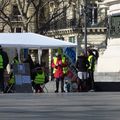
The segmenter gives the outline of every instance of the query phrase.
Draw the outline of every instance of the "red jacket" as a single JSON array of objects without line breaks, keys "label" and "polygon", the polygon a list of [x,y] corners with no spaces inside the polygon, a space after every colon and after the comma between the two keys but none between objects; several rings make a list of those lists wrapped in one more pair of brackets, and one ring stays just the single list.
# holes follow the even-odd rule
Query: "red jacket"
[{"label": "red jacket", "polygon": [[52,61],[52,66],[54,73],[54,77],[57,78],[64,76],[63,75],[62,61],[62,59],[57,59],[56,64],[53,59]]}]

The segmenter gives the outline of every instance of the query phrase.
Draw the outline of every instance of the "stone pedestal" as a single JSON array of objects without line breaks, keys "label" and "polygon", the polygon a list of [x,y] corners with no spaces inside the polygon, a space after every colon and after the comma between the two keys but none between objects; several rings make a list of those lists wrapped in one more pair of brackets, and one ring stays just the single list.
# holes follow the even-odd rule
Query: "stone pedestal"
[{"label": "stone pedestal", "polygon": [[96,71],[94,75],[95,77],[95,91],[105,91],[103,92],[108,91],[120,91],[120,73],[118,72],[97,72],[96,74]]},{"label": "stone pedestal", "polygon": [[116,38],[118,39],[111,39],[108,41],[108,45],[106,50],[105,51],[103,55],[98,58],[97,71],[98,72],[120,72],[120,38]]}]

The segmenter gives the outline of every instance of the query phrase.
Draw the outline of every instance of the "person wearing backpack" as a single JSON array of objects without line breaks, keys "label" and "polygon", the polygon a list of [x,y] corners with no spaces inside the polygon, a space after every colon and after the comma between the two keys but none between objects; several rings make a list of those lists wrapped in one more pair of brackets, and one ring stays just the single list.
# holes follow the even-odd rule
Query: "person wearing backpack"
[{"label": "person wearing backpack", "polygon": [[15,91],[15,78],[13,72],[10,73],[10,78],[8,79],[6,88],[5,89],[5,93],[14,93]]}]

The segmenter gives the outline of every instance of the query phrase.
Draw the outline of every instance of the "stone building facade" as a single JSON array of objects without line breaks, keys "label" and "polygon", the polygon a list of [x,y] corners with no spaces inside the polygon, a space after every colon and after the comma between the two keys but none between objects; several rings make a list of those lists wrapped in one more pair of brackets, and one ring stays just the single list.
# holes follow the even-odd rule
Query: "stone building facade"
[{"label": "stone building facade", "polygon": [[[107,8],[104,6],[103,1],[104,0],[93,0],[87,1],[85,10],[84,7],[85,9],[84,0],[72,0],[70,5],[69,6],[63,13],[61,19],[56,19],[53,21],[52,22],[50,28],[48,32],[47,31],[47,35],[53,37],[63,39],[70,42],[77,43],[78,45],[77,52],[78,56],[81,49],[84,49],[85,44],[84,37],[84,11],[86,10],[87,20],[87,43],[88,47],[95,48],[102,54],[105,48],[106,48],[107,32]],[[56,4],[55,1],[51,1],[50,6],[53,6],[52,10],[55,9],[56,9],[55,4]],[[65,7],[67,3],[68,5],[69,0],[65,0],[67,1],[64,4]],[[52,23],[56,23],[54,24],[52,24]]]},{"label": "stone building facade", "polygon": [[[4,0],[0,0],[0,10],[1,8],[0,13],[0,31],[3,32],[35,32],[36,29],[35,26],[36,28],[35,17],[34,15],[32,18],[30,18],[32,14],[34,14],[35,11],[33,5],[29,5],[29,1],[25,0],[23,4],[21,1],[21,0],[20,1],[20,6],[18,6],[17,0],[9,0],[11,1]],[[24,27],[24,26],[27,26],[28,26],[26,31]],[[19,7],[22,7],[20,8],[22,12],[20,12]],[[29,20],[30,19],[32,20]],[[25,24],[26,22],[26,25]]]},{"label": "stone building facade", "polygon": [[119,55],[120,51],[120,1],[118,0],[104,0],[103,5],[107,8],[108,24],[108,36],[107,47],[105,51],[104,50],[104,54],[99,57],[97,67],[96,73],[94,74],[95,76],[95,83],[97,91],[120,91],[120,53]]},{"label": "stone building facade", "polygon": [[119,54],[120,50],[120,1],[118,0],[105,0],[104,3],[108,9],[108,12],[107,13],[109,26],[108,33],[109,33],[108,35],[107,48],[104,53],[98,60],[98,64],[97,71],[100,72],[119,72],[120,70],[120,58],[119,60],[120,56]]}]

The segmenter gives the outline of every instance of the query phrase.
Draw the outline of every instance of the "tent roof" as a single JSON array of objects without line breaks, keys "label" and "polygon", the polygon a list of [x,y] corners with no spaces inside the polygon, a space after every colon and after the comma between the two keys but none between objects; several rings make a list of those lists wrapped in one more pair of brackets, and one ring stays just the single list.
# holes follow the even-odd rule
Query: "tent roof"
[{"label": "tent roof", "polygon": [[3,47],[9,47],[24,48],[39,48],[43,49],[46,48],[51,48],[66,47],[75,47],[76,45],[76,44],[60,40],[52,38],[38,34],[34,33],[0,33],[0,45]]}]

